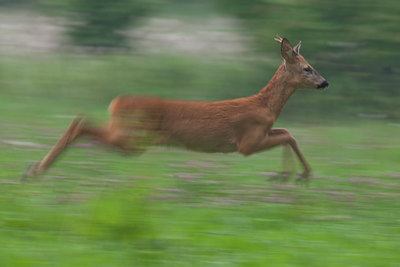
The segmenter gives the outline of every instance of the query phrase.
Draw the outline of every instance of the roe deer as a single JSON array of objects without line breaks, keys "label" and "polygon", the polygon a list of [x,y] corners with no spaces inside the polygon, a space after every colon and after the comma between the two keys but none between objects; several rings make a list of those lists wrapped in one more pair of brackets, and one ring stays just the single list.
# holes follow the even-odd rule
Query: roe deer
[{"label": "roe deer", "polygon": [[288,40],[278,36],[274,39],[281,44],[281,54],[283,58],[283,62],[267,85],[257,94],[249,97],[213,102],[194,102],[162,99],[154,97],[143,97],[119,96],[112,101],[109,107],[111,119],[105,127],[91,127],[83,117],[76,117],[55,145],[42,161],[33,165],[26,171],[25,176],[32,177],[43,173],[66,148],[80,136],[90,136],[108,145],[122,149],[126,153],[142,153],[151,145],[160,145],[165,144],[180,145],[192,150],[207,152],[238,152],[247,156],[282,144],[286,150],[292,148],[304,168],[302,177],[307,178],[310,172],[310,168],[298,147],[295,138],[284,128],[271,128],[288,99],[298,88],[307,88],[322,89],[328,86],[328,82],[299,54],[301,41],[293,48]]}]

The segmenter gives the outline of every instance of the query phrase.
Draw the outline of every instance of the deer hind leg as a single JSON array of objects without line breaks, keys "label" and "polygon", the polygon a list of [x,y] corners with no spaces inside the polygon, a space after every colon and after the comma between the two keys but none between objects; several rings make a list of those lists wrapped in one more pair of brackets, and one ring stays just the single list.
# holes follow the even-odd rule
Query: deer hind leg
[{"label": "deer hind leg", "polygon": [[70,125],[47,155],[39,162],[35,163],[28,167],[28,169],[23,175],[22,179],[34,177],[38,176],[46,170],[54,161],[67,147],[70,144],[79,136],[81,127],[84,123],[84,119],[78,116],[73,119]]},{"label": "deer hind leg", "polygon": [[88,125],[85,119],[86,118],[76,117],[54,146],[44,158],[39,162],[30,166],[26,172],[24,173],[22,178],[33,177],[37,176],[41,174],[48,169],[59,156],[72,143],[79,137],[83,135],[92,137],[97,140],[107,145],[120,148],[125,151],[134,151],[135,149],[133,145],[132,146],[133,142],[128,146],[125,139],[118,135],[117,131],[111,127],[92,127]]}]

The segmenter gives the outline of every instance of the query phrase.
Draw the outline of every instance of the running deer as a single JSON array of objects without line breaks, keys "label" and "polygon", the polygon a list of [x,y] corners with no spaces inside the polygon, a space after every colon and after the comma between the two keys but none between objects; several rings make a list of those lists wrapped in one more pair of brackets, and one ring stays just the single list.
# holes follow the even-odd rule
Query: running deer
[{"label": "running deer", "polygon": [[145,151],[150,145],[179,145],[192,150],[206,152],[238,152],[246,156],[281,145],[287,150],[293,149],[303,168],[302,178],[309,178],[310,168],[299,148],[294,137],[284,128],[271,128],[289,97],[299,88],[323,89],[329,84],[299,53],[301,41],[293,48],[288,40],[277,35],[275,39],[281,44],[282,63],[267,85],[257,94],[247,97],[230,100],[211,102],[196,102],[162,99],[154,97],[143,97],[119,96],[112,101],[109,107],[111,118],[107,125],[103,127],[93,127],[82,117],[77,116],[52,149],[40,162],[30,166],[26,172],[24,177],[34,177],[41,174],[48,169],[63,151],[80,136],[89,136],[109,146],[121,149],[126,154],[139,154]]}]

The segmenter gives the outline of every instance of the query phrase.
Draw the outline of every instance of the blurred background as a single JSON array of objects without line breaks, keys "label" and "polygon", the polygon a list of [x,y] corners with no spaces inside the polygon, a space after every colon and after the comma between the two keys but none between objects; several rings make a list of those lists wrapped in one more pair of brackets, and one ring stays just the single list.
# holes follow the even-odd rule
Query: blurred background
[{"label": "blurred background", "polygon": [[[200,0],[0,0],[0,240],[0,266],[188,266],[246,266],[398,266],[400,234],[399,196],[400,188],[400,111],[399,107],[400,59],[400,2],[393,0],[380,1],[370,0]],[[330,82],[326,91],[298,90],[287,103],[277,123],[277,127],[286,127],[296,137],[313,170],[313,180],[307,187],[268,181],[280,173],[281,151],[277,149],[245,158],[236,154],[203,154],[176,149],[154,148],[139,158],[126,158],[105,148],[93,147],[89,142],[79,141],[41,180],[20,183],[20,176],[29,164],[42,158],[56,141],[78,111],[101,123],[108,120],[107,107],[112,98],[120,94],[151,95],[188,100],[211,101],[250,96],[266,85],[282,61],[279,44],[272,40],[277,33],[295,45],[302,40],[301,54]]]},{"label": "blurred background", "polygon": [[73,105],[105,105],[114,96],[120,94],[153,94],[183,99],[214,100],[247,96],[258,92],[269,80],[281,61],[278,44],[272,40],[276,33],[288,38],[293,44],[303,40],[302,54],[331,84],[328,91],[321,93],[302,91],[289,102],[282,116],[296,116],[301,121],[307,113],[307,119],[332,117],[348,119],[366,116],[398,119],[399,79],[399,15],[400,5],[395,1],[334,1],[278,1],[212,0],[196,1],[174,0],[152,0],[148,1],[130,0],[107,1],[103,0],[1,0],[0,37],[1,69],[0,89],[4,99],[10,97],[19,102],[28,97],[32,101],[38,98],[42,101],[51,102],[67,98],[75,101]]}]

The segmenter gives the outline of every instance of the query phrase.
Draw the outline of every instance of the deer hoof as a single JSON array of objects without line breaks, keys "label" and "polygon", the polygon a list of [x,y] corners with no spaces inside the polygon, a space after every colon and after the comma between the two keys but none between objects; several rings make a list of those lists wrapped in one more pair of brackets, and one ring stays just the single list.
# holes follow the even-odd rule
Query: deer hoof
[{"label": "deer hoof", "polygon": [[289,171],[285,171],[280,174],[280,178],[281,182],[288,182],[290,179],[293,173]]},{"label": "deer hoof", "polygon": [[296,183],[297,184],[308,185],[310,180],[310,172],[308,171],[304,171],[304,172],[297,176]]},{"label": "deer hoof", "polygon": [[308,170],[304,171],[299,175],[299,178],[303,178],[306,179],[310,178],[311,174],[312,173]]},{"label": "deer hoof", "polygon": [[288,182],[293,173],[291,172],[286,171],[284,172],[275,173],[272,175],[270,175],[269,180],[273,182]]},{"label": "deer hoof", "polygon": [[38,167],[40,163],[41,162],[34,162],[29,165],[24,172],[21,177],[21,181],[24,181],[28,179],[33,179],[37,177],[38,177],[39,174]]}]

